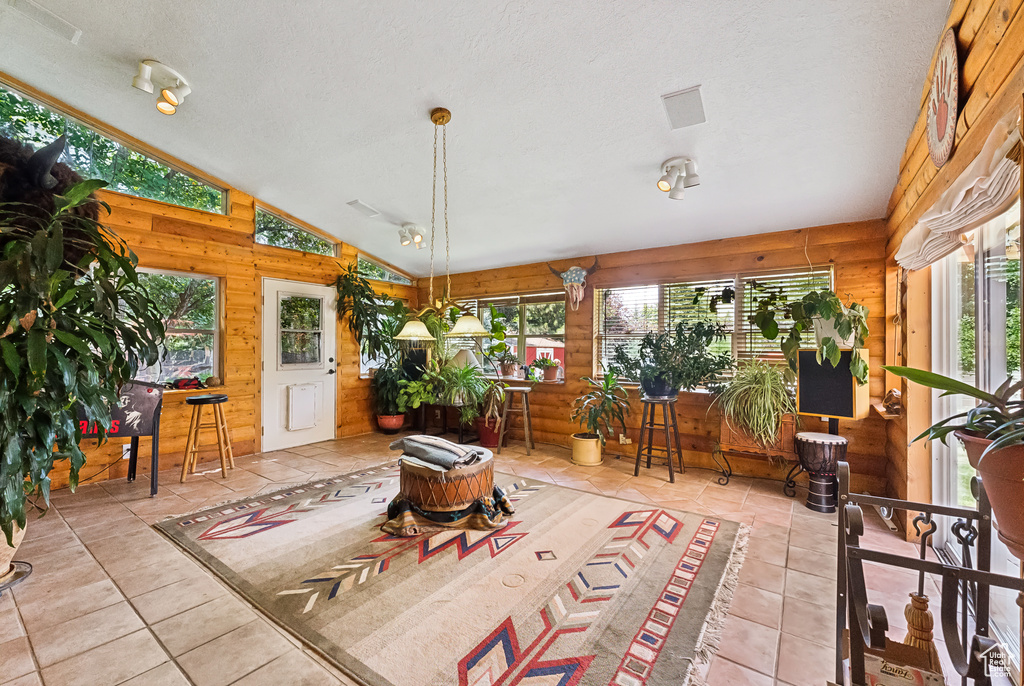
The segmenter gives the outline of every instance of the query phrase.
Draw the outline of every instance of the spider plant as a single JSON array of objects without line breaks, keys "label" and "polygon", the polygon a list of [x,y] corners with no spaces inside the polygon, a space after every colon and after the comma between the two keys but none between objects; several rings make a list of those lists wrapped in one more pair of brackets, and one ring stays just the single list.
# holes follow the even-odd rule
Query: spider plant
[{"label": "spider plant", "polygon": [[777,440],[782,419],[785,414],[796,412],[795,404],[790,390],[786,383],[784,373],[779,365],[774,365],[762,360],[752,360],[740,364],[732,380],[727,383],[716,398],[727,423],[732,430],[747,433],[764,451],[769,451]]}]

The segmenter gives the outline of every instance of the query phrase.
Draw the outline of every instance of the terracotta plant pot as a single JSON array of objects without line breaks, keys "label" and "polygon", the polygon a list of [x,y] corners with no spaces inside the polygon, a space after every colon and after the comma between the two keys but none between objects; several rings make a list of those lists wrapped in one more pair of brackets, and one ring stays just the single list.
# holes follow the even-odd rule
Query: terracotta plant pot
[{"label": "terracotta plant pot", "polygon": [[994,524],[1000,538],[1014,556],[1024,561],[1024,444],[1012,445],[980,457],[991,440],[956,431],[957,436],[962,441],[967,449],[969,460],[978,472],[990,501],[994,517]]},{"label": "terracotta plant pot", "polygon": [[543,377],[545,381],[553,381],[557,380],[558,376],[559,367],[544,367],[544,375]]},{"label": "terracotta plant pot", "polygon": [[495,448],[498,446],[499,434],[499,420],[495,419],[486,420],[482,417],[478,417],[475,421],[476,428],[479,435],[480,445],[487,448]]},{"label": "terracotta plant pot", "polygon": [[383,432],[387,434],[394,434],[400,431],[404,427],[405,414],[398,414],[396,415],[377,415],[377,421],[378,425]]},{"label": "terracotta plant pot", "polygon": [[575,464],[582,466],[597,466],[603,463],[600,440],[597,435],[586,433],[578,433],[572,435],[573,440],[572,455],[571,461]]},{"label": "terracotta plant pot", "polygon": [[501,376],[506,377],[515,377],[517,373],[519,365],[515,363],[501,363],[500,368],[501,372]]},{"label": "terracotta plant pot", "polygon": [[0,535],[0,582],[4,581],[5,577],[13,571],[11,564],[24,537],[25,533],[25,529],[19,528],[17,524],[14,524],[13,541],[13,548],[7,545],[6,538]]}]

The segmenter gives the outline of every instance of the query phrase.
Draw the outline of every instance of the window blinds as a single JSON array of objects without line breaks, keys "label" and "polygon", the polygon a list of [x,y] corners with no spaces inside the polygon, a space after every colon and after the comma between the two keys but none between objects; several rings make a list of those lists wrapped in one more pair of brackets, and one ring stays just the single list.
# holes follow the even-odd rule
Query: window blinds
[{"label": "window blinds", "polygon": [[[726,337],[712,346],[718,352],[729,352],[738,360],[756,358],[783,361],[778,339],[774,341],[765,340],[750,320],[755,312],[757,299],[771,290],[780,290],[787,299],[794,300],[813,290],[830,290],[832,286],[832,268],[825,267],[762,275],[737,275],[733,277],[681,283],[612,289],[597,289],[595,296],[597,320],[595,327],[595,340],[598,362],[602,369],[607,369],[617,346],[624,345],[632,354],[637,351],[644,334],[673,331],[679,322],[691,324],[701,320],[722,324]],[[722,302],[721,297],[726,288],[733,294],[732,302]],[[793,322],[779,319],[780,330],[786,332]],[[719,296],[716,311],[710,311],[713,296]]]}]

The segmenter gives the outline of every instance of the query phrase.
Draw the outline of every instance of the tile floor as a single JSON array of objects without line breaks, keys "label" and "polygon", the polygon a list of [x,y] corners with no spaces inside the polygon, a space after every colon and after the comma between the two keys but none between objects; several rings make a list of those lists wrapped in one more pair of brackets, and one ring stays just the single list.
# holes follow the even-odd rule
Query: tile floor
[{"label": "tile floor", "polygon": [[[150,499],[148,477],[131,484],[118,480],[53,493],[54,512],[31,522],[18,558],[34,564],[33,576],[0,599],[0,682],[1,686],[140,685],[239,686],[350,683],[303,649],[150,527],[154,522],[281,487],[361,469],[396,457],[387,450],[388,436],[368,435],[236,459],[237,466],[225,480],[212,462],[182,485],[174,469],[161,473],[160,496]],[[713,686],[820,686],[833,676],[836,517],[812,513],[802,506],[803,492],[794,499],[783,497],[779,482],[736,477],[726,486],[717,485],[713,472],[692,469],[669,485],[664,467],[645,470],[633,478],[631,460],[607,458],[604,467],[586,468],[571,465],[567,449],[540,445],[528,458],[521,444],[514,444],[500,455],[500,471],[602,494],[739,521],[752,525],[750,545],[717,655],[710,664],[706,680]],[[893,638],[903,638],[903,605],[916,584],[913,574],[873,569],[868,584],[887,605]],[[866,540],[876,546],[913,553],[914,547],[889,533],[875,516]]]}]

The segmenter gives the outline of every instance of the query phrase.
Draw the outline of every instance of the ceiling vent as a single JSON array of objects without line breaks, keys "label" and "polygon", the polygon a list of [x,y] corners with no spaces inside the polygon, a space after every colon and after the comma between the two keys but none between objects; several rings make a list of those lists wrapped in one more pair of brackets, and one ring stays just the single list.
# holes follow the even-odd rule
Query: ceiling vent
[{"label": "ceiling vent", "polygon": [[31,0],[8,0],[9,5],[30,19],[77,46],[82,34],[81,30],[52,12]]},{"label": "ceiling vent", "polygon": [[700,85],[692,88],[661,96],[663,101],[672,131],[706,122],[700,91]]},{"label": "ceiling vent", "polygon": [[357,211],[366,216],[371,218],[379,216],[381,213],[376,209],[357,199],[346,203]]}]

